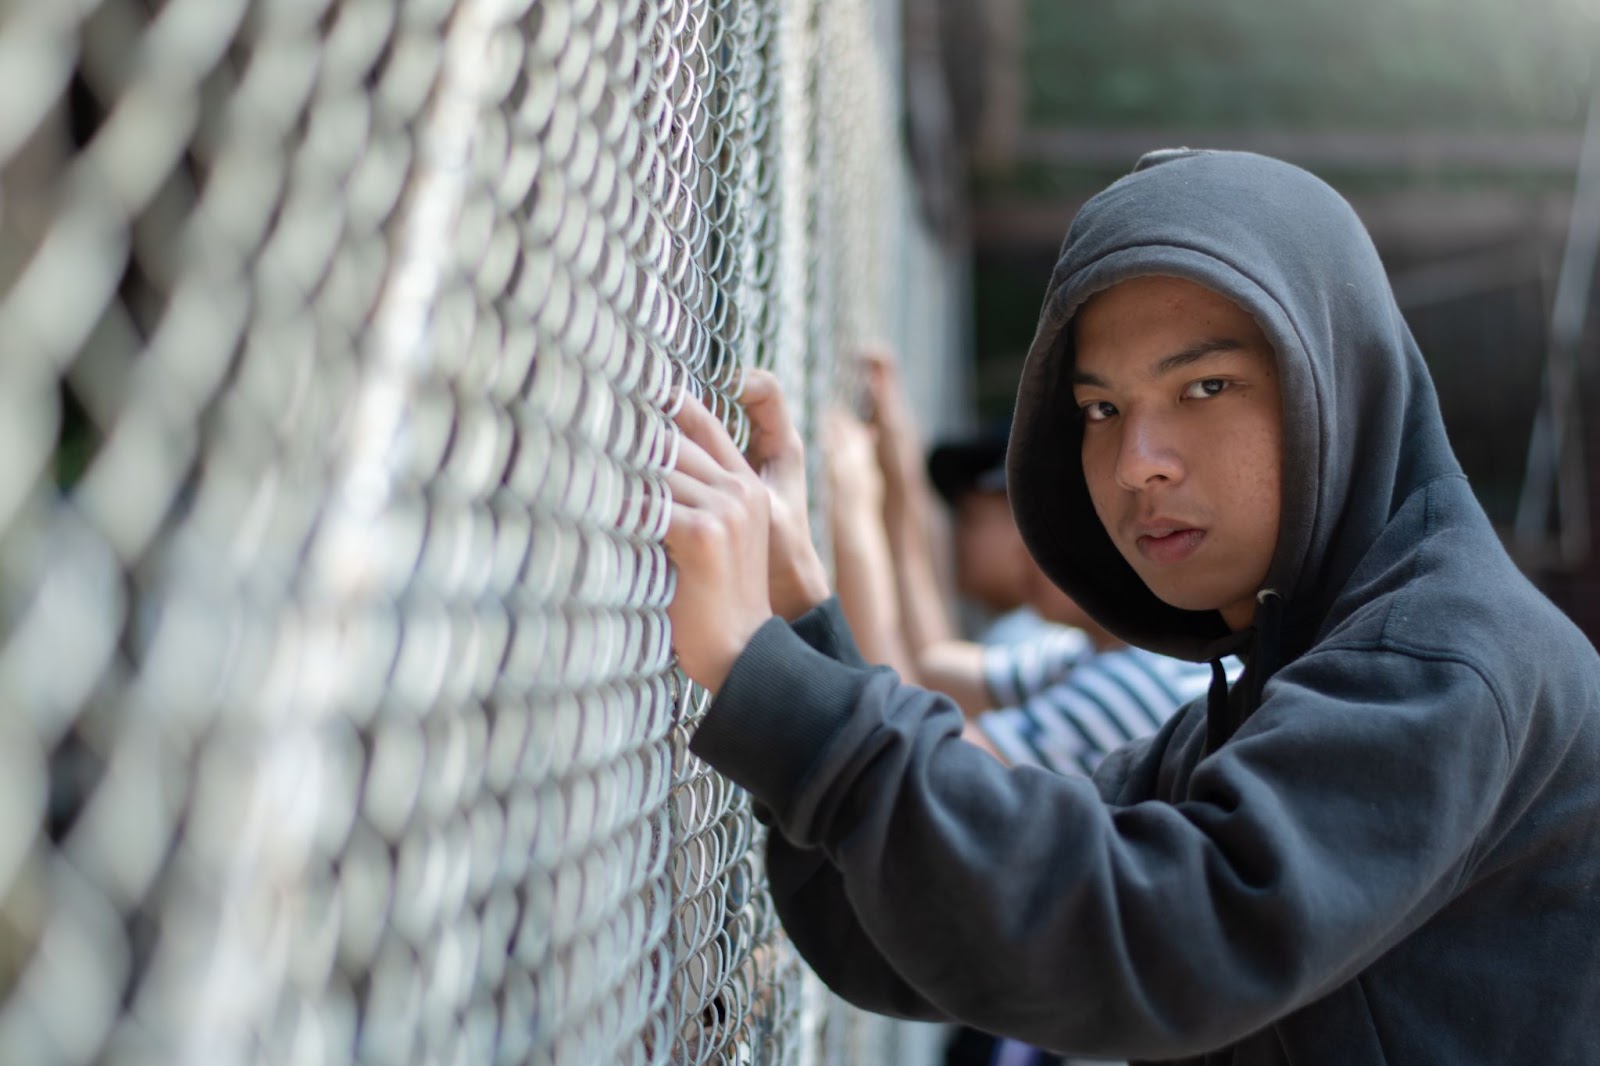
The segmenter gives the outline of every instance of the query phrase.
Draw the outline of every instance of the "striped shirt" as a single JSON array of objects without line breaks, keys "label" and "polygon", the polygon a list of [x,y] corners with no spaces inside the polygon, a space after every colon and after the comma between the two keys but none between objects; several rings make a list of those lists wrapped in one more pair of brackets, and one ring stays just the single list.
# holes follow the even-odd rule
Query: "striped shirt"
[{"label": "striped shirt", "polygon": [[[1011,765],[1032,765],[1066,773],[1090,774],[1107,753],[1134,739],[1155,732],[1178,708],[1207,693],[1211,679],[1210,664],[1185,662],[1129,646],[1098,653],[1080,630],[1064,629],[1024,644],[984,648],[984,677],[996,710],[979,716],[976,725]],[[1243,668],[1231,657],[1223,662],[1231,683]]]},{"label": "striped shirt", "polygon": [[979,643],[986,645],[1014,645],[1029,642],[1046,635],[1064,631],[1064,627],[1045,619],[1029,608],[1024,606],[1002,614],[989,623],[978,638]]}]

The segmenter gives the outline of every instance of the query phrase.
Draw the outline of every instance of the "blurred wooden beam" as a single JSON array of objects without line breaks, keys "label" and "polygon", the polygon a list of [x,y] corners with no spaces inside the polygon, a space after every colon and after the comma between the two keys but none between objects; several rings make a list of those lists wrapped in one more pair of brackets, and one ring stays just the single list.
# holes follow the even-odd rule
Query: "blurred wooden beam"
[{"label": "blurred wooden beam", "polygon": [[1056,127],[1027,129],[1015,138],[1014,162],[1102,168],[1129,168],[1140,155],[1155,148],[1185,146],[1251,151],[1280,158],[1316,170],[1375,171],[1409,174],[1457,170],[1511,174],[1535,172],[1575,172],[1582,141],[1581,130],[1483,131],[1401,130],[1397,131],[1236,129],[1232,130],[1201,130],[1177,128],[1115,129]]},{"label": "blurred wooden beam", "polygon": [[1391,271],[1390,281],[1397,303],[1408,312],[1418,308],[1453,302],[1476,295],[1505,289],[1518,284],[1541,284],[1548,273],[1553,248],[1527,244],[1495,247],[1488,250],[1435,258],[1415,265]]},{"label": "blurred wooden beam", "polygon": [[[1385,255],[1402,259],[1425,258],[1500,245],[1557,242],[1566,229],[1571,206],[1570,193],[1531,193],[1509,190],[1405,190],[1392,192],[1352,194],[1349,199]],[[1012,248],[1022,251],[1058,246],[1070,222],[1089,193],[1046,201],[1005,200],[978,206],[973,218],[973,240],[976,247],[997,250]]]}]

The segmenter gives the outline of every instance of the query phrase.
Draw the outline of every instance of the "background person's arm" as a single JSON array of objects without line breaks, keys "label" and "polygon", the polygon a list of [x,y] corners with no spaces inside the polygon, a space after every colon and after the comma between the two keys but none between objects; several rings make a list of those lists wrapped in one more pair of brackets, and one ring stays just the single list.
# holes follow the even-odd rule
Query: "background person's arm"
[{"label": "background person's arm", "polygon": [[985,647],[977,643],[952,639],[924,646],[916,660],[922,686],[947,694],[970,720],[996,706],[986,683],[984,669]]},{"label": "background person's arm", "polygon": [[924,469],[924,449],[892,356],[878,350],[864,355],[864,374],[872,400],[871,421],[878,434],[877,447],[884,488],[883,503],[885,527],[893,557],[901,612],[911,652],[918,657],[924,648],[958,638],[951,605],[938,576],[939,549],[933,535],[942,518]]},{"label": "background person's arm", "polygon": [[923,447],[892,356],[877,350],[863,356],[865,375],[873,402],[872,421],[878,434],[877,453],[883,481],[883,520],[894,577],[905,644],[922,684],[950,696],[969,717],[994,706],[984,679],[982,646],[959,638],[949,598],[938,575],[939,548],[935,535],[942,518],[926,473]]},{"label": "background person's arm", "polygon": [[917,684],[920,676],[902,638],[902,625],[893,564],[883,522],[882,484],[870,428],[848,413],[837,409],[829,412],[826,466],[830,489],[829,516],[834,548],[835,584],[840,604],[860,651],[866,662],[890,666],[906,681]]}]

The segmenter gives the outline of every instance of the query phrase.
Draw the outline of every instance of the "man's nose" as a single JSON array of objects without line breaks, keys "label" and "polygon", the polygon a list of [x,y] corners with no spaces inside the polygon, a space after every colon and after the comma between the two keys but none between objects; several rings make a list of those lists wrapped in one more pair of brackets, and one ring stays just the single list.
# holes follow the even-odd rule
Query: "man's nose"
[{"label": "man's nose", "polygon": [[1182,480],[1184,469],[1179,443],[1172,427],[1158,416],[1125,414],[1115,476],[1122,487],[1131,491],[1138,491],[1160,482],[1176,482]]}]

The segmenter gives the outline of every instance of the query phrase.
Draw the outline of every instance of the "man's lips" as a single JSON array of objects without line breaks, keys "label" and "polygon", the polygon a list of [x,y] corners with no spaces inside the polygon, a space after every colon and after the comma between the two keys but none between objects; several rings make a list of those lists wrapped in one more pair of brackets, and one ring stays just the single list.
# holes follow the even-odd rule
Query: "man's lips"
[{"label": "man's lips", "polygon": [[1173,525],[1150,525],[1142,526],[1142,531],[1137,534],[1136,544],[1141,554],[1152,562],[1159,564],[1171,564],[1184,561],[1195,553],[1206,536],[1205,530],[1196,528]]}]

